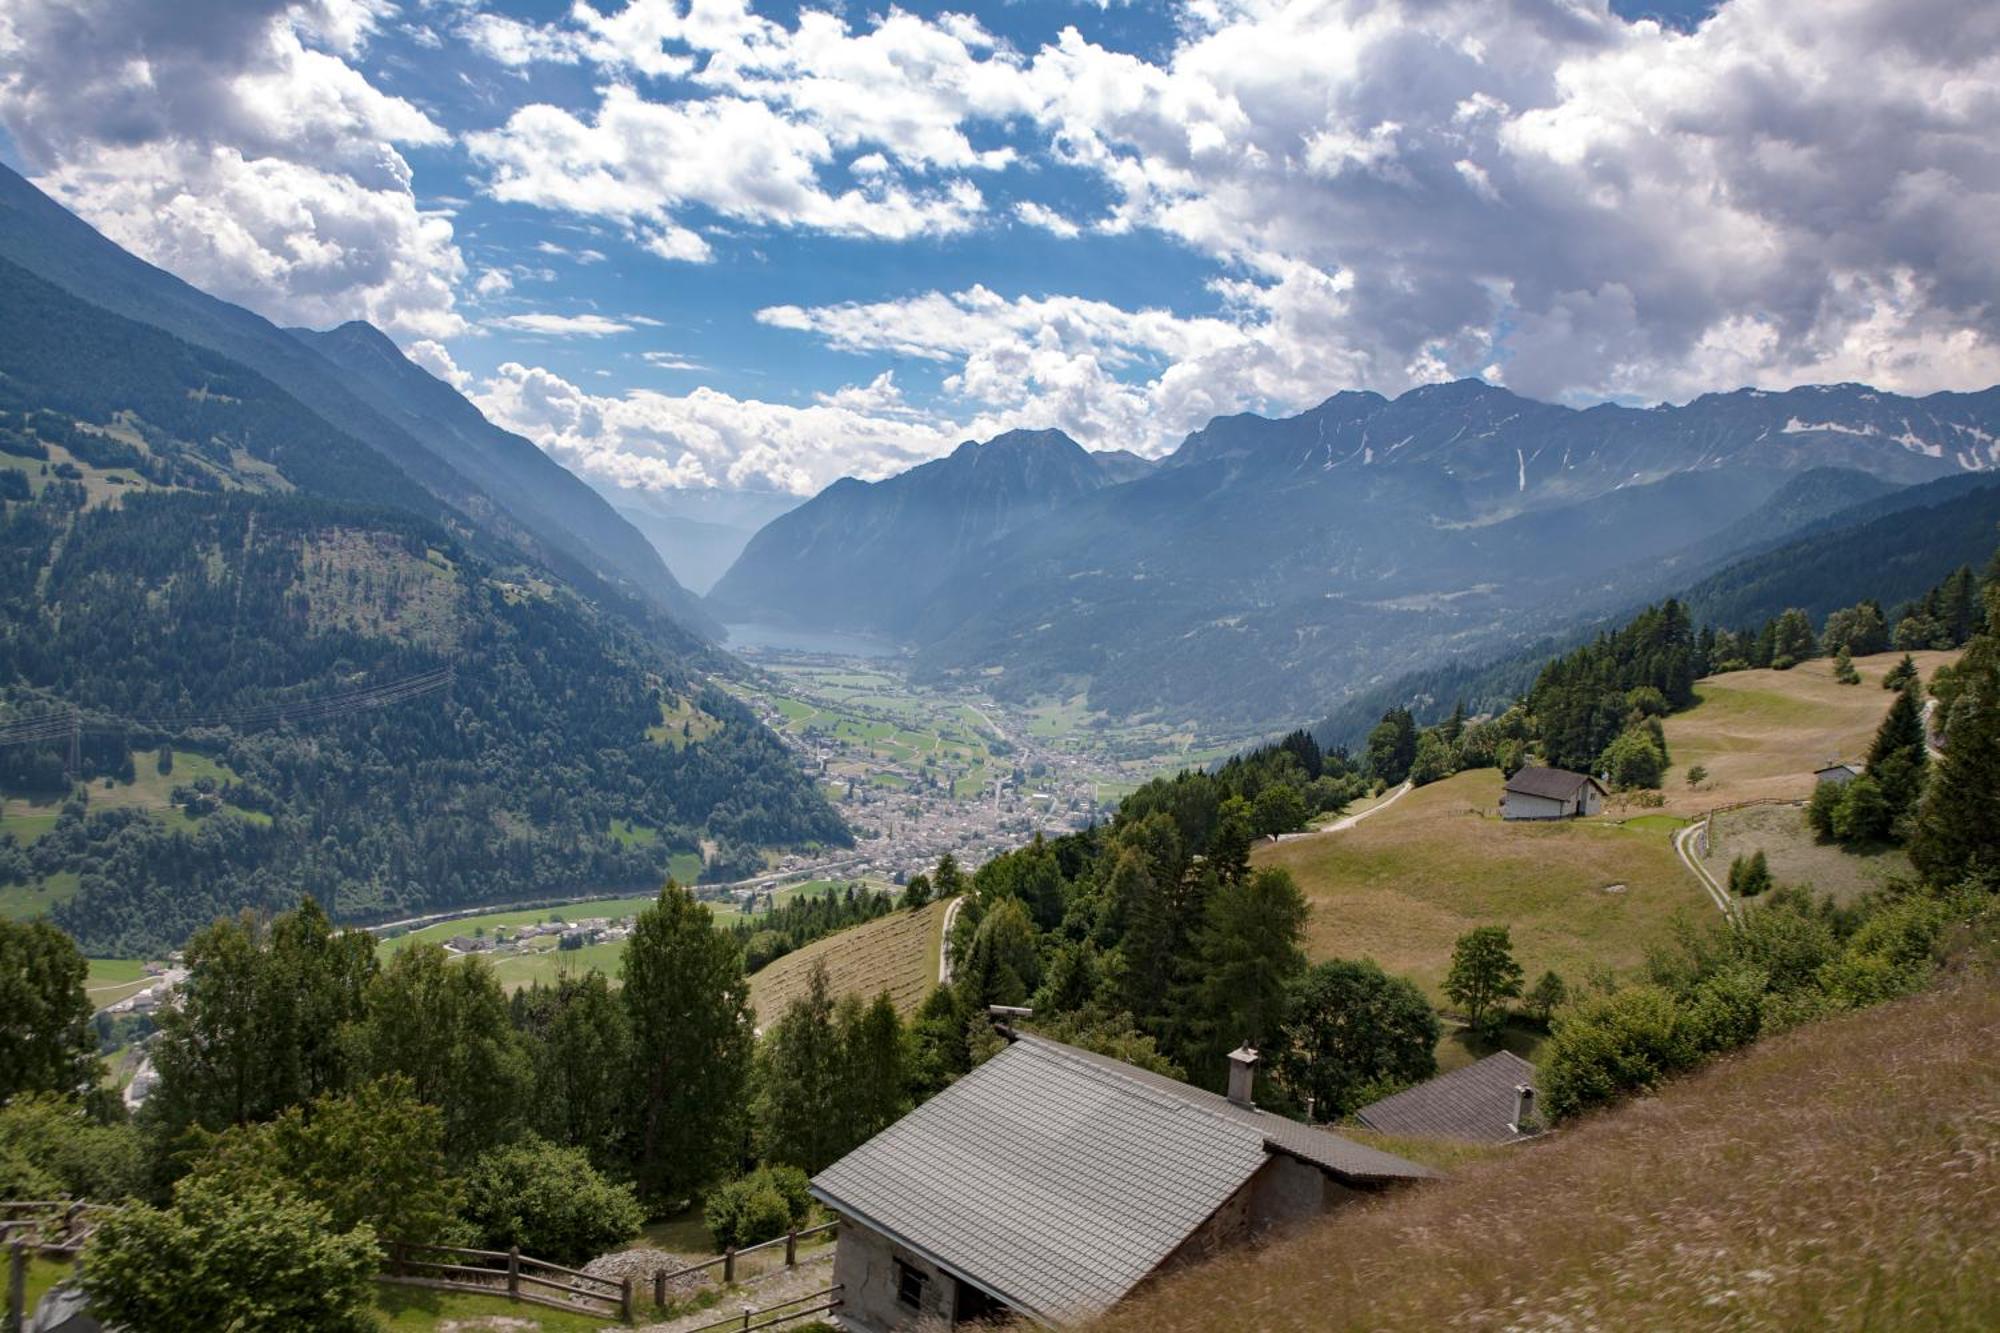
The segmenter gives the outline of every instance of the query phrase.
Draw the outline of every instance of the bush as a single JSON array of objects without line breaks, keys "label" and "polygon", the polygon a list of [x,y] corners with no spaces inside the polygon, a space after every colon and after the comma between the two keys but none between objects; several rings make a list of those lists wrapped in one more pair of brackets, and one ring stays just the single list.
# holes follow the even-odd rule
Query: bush
[{"label": "bush", "polygon": [[780,1237],[810,1218],[812,1204],[804,1171],[792,1166],[764,1166],[748,1175],[711,1191],[704,1208],[704,1217],[717,1246],[740,1248]]},{"label": "bush", "polygon": [[49,1198],[61,1193],[98,1202],[114,1202],[130,1196],[142,1187],[146,1169],[139,1136],[130,1123],[102,1124],[93,1119],[79,1102],[49,1094],[21,1095],[0,1108],[0,1198],[23,1199]]},{"label": "bush", "polygon": [[333,1230],[327,1210],[312,1202],[265,1192],[238,1193],[217,1181],[184,1181],[168,1210],[137,1204],[104,1218],[84,1256],[80,1280],[94,1314],[110,1324],[137,1330],[224,1329],[240,1333],[373,1333],[373,1279],[379,1260],[374,1234],[365,1226],[344,1233]]},{"label": "bush", "polygon": [[468,1176],[466,1216],[490,1248],[520,1247],[524,1254],[576,1266],[635,1236],[645,1218],[630,1186],[612,1182],[595,1170],[584,1150],[558,1146],[534,1137],[486,1152],[474,1164]]},{"label": "bush", "polygon": [[1692,1066],[1701,1052],[1691,1039],[1690,1024],[1674,994],[1659,985],[1645,984],[1583,1002],[1557,1019],[1544,1064],[1543,1087],[1547,1114],[1559,1120],[1655,1085],[1664,1077]]}]

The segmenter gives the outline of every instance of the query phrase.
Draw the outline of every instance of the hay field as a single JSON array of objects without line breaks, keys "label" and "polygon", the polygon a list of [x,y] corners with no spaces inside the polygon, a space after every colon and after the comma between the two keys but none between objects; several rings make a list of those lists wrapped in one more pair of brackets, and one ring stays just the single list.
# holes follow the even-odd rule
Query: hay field
[{"label": "hay field", "polygon": [[1713,915],[1714,907],[1672,854],[1667,829],[1629,829],[1598,821],[1505,824],[1496,815],[1502,779],[1496,770],[1478,770],[1415,790],[1393,806],[1347,830],[1278,844],[1262,843],[1252,855],[1255,865],[1288,868],[1313,906],[1306,946],[1312,958],[1371,956],[1391,973],[1410,975],[1440,1000],[1439,988],[1456,938],[1476,925],[1509,925],[1515,953],[1532,978],[1551,967],[1576,986],[1597,968],[1627,972],[1641,964],[1647,945],[1663,935],[1677,911]]},{"label": "hay field", "polygon": [[761,1028],[775,1021],[792,999],[804,993],[813,960],[824,960],[835,997],[853,993],[868,1001],[885,989],[905,1017],[914,1011],[936,985],[946,902],[935,902],[915,912],[901,910],[813,942],[768,964],[750,977],[751,1001]]},{"label": "hay field", "polygon": [[[1709,677],[1696,684],[1701,703],[1663,721],[1673,766],[1663,783],[1667,812],[1694,815],[1723,804],[1756,799],[1803,799],[1811,794],[1814,770],[1831,759],[1861,759],[1892,700],[1879,681],[1903,656],[1894,652],[1856,659],[1855,665],[1863,680],[1859,686],[1842,686],[1832,679],[1832,661],[1814,658],[1787,671],[1754,670]],[[1958,651],[1913,653],[1926,682],[1939,665],[1957,660]],[[1686,771],[1697,764],[1706,767],[1710,776],[1699,790],[1688,789]]]},{"label": "hay field", "polygon": [[1818,842],[1807,824],[1803,807],[1791,805],[1774,805],[1724,811],[1715,816],[1708,854],[1701,863],[1719,882],[1726,883],[1731,860],[1763,850],[1777,884],[1806,886],[1846,904],[1873,889],[1885,886],[1892,877],[1911,877],[1914,871],[1904,850],[1886,845],[1852,853],[1835,844]]}]

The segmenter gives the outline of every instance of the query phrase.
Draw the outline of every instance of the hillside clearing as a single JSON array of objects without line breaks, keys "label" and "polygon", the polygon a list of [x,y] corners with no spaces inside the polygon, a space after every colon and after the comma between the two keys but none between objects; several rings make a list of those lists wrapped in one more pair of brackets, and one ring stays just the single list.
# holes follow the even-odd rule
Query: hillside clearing
[{"label": "hillside clearing", "polygon": [[1314,908],[1306,932],[1311,957],[1372,957],[1388,971],[1414,977],[1436,999],[1456,938],[1476,925],[1501,924],[1511,926],[1514,952],[1532,977],[1552,968],[1576,985],[1598,969],[1629,971],[1639,965],[1649,944],[1662,937],[1676,912],[1713,913],[1705,896],[1673,856],[1665,829],[1628,829],[1600,822],[1504,823],[1496,815],[1502,779],[1496,770],[1477,770],[1415,790],[1392,806],[1344,831],[1256,848],[1254,862],[1289,870]]},{"label": "hillside clearing", "polygon": [[835,997],[854,994],[866,1000],[885,990],[905,1017],[914,1011],[936,985],[944,917],[949,902],[935,902],[918,911],[899,911],[813,942],[768,964],[750,978],[751,1002],[763,1027],[775,1021],[792,999],[804,993],[813,961],[824,960]]},{"label": "hillside clearing", "polygon": [[2000,1326],[2000,1193],[1993,1190],[1990,1164],[2000,1149],[2000,1068],[1991,1051],[2000,1023],[2000,988],[1982,974],[1934,992],[1773,1037],[1649,1098],[1592,1118],[1545,1140],[1457,1168],[1454,1179],[1349,1210],[1261,1250],[1229,1257],[1166,1279],[1092,1327],[1101,1331],[1578,1328],[1982,1330]]},{"label": "hillside clearing", "polygon": [[1750,807],[1718,812],[1713,819],[1709,849],[1701,864],[1721,883],[1726,883],[1731,860],[1763,850],[1777,884],[1806,886],[1846,904],[1897,877],[1909,878],[1915,873],[1904,850],[1886,845],[1857,852],[1817,840],[1807,823],[1803,807],[1787,804]]},{"label": "hillside clearing", "polygon": [[[1846,687],[1833,680],[1831,660],[1813,658],[1787,671],[1749,670],[1705,678],[1695,686],[1700,703],[1663,721],[1672,764],[1663,784],[1666,811],[1690,817],[1725,804],[1758,799],[1800,800],[1810,795],[1816,769],[1833,759],[1862,759],[1892,699],[1879,683],[1903,655],[1892,652],[1854,660],[1863,683]],[[1958,651],[1913,653],[1926,682],[1939,665],[1958,660]],[[1687,787],[1686,772],[1697,764],[1707,769],[1707,778],[1697,791]]]}]

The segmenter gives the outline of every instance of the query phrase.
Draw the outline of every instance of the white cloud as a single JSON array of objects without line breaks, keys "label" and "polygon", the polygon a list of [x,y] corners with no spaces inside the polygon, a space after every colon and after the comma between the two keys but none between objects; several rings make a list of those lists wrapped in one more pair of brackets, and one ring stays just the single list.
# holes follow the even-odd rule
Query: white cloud
[{"label": "white cloud", "polygon": [[708,245],[676,219],[688,207],[705,207],[734,220],[893,240],[967,230],[983,206],[978,189],[962,178],[938,189],[914,190],[880,177],[836,194],[821,186],[819,168],[833,159],[833,143],[818,127],[785,117],[764,102],[734,97],[666,103],[647,100],[629,86],[611,86],[588,121],[554,105],[536,104],[517,110],[500,129],[467,136],[468,148],[491,169],[490,191],[496,198],[552,210],[611,218],[634,228],[648,247],[666,258],[706,259]]},{"label": "white cloud", "polygon": [[1081,227],[1075,222],[1043,204],[1030,200],[1017,201],[1014,207],[1015,216],[1025,224],[1046,230],[1059,237],[1067,239],[1080,235]]},{"label": "white cloud", "polygon": [[0,117],[40,185],[119,243],[212,292],[290,323],[326,324],[359,317],[401,334],[442,338],[463,329],[453,291],[466,272],[448,217],[419,208],[399,146],[443,144],[448,135],[416,105],[378,90],[348,61],[362,49],[390,7],[370,0],[268,0],[190,12],[141,0],[14,0],[0,20]]},{"label": "white cloud", "polygon": [[1358,362],[1363,383],[1393,391],[1437,367],[1486,365],[1494,329],[1506,331],[1498,356],[1513,387],[1534,394],[1681,396],[1743,380],[1782,383],[1852,374],[1907,390],[1989,383],[2000,370],[2000,110],[2000,8],[1974,0],[1797,5],[1786,0],[1732,0],[1692,34],[1618,20],[1602,5],[1235,0],[1210,6],[1168,60],[1159,65],[1093,45],[1072,30],[1036,54],[1029,69],[1060,155],[1117,192],[1111,226],[1152,226],[1252,272],[1294,263],[1341,275],[1351,286],[1333,350]]},{"label": "white cloud", "polygon": [[506,315],[490,322],[495,326],[540,335],[563,337],[575,336],[594,337],[630,332],[635,326],[632,322],[591,313],[571,315],[535,312]]},{"label": "white cloud", "polygon": [[471,388],[472,376],[457,366],[448,349],[442,344],[433,340],[418,340],[405,348],[405,353],[411,361],[454,388],[464,392]]},{"label": "white cloud", "polygon": [[507,362],[473,399],[493,421],[532,439],[569,468],[624,485],[650,488],[723,486],[810,494],[841,475],[886,476],[949,450],[962,437],[951,424],[902,405],[891,380],[883,378],[847,399],[838,394],[806,407],[740,399],[704,387],[680,396],[638,390],[618,397],[594,395],[547,370]]},{"label": "white cloud", "polygon": [[504,270],[490,268],[481,272],[474,284],[474,293],[482,299],[504,295],[512,289],[514,284],[512,276]]}]

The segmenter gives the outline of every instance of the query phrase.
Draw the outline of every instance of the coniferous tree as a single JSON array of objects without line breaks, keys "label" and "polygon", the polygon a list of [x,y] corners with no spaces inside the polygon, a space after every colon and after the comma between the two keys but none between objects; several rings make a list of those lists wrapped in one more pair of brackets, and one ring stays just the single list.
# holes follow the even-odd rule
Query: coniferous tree
[{"label": "coniferous tree", "polygon": [[864,1006],[858,996],[845,996],[836,1010],[836,1019],[843,1067],[842,1088],[843,1151],[852,1149],[897,1121],[908,1110],[910,1078],[909,1045],[903,1021],[886,991]]},{"label": "coniferous tree", "polygon": [[478,955],[454,959],[439,944],[417,943],[404,948],[367,984],[364,1015],[352,1034],[361,1073],[375,1079],[398,1075],[409,1079],[419,1100],[440,1108],[445,1119],[447,1152],[458,1165],[512,1137],[522,1126],[529,1109],[532,1074],[528,1053],[512,1023],[507,999],[489,963]]},{"label": "coniferous tree", "polygon": [[1180,1026],[1187,1058],[1180,1061],[1197,1083],[1219,1087],[1225,1075],[1224,1056],[1240,1042],[1260,1047],[1278,1038],[1287,1009],[1289,984],[1306,966],[1300,942],[1309,908],[1290,875],[1281,869],[1267,869],[1219,886],[1208,905],[1199,943],[1199,969],[1184,1000]]},{"label": "coniferous tree", "polygon": [[660,1206],[684,1200],[719,1174],[736,1149],[754,1038],[740,951],[732,937],[715,929],[709,909],[671,882],[651,906],[639,913],[624,956],[622,993],[634,1036],[632,1173],[641,1198]]},{"label": "coniferous tree", "polygon": [[806,992],[792,1001],[758,1046],[756,1061],[756,1113],[762,1157],[768,1161],[796,1166],[813,1175],[831,1163],[848,1149],[848,1125],[843,1102],[845,1067],[828,975],[823,961],[815,960],[810,970]]},{"label": "coniferous tree", "polygon": [[579,976],[564,971],[552,986],[536,984],[514,995],[511,1005],[515,1025],[526,1037],[533,1080],[527,1120],[536,1132],[553,1144],[582,1149],[599,1170],[623,1170],[629,1070],[632,1059],[632,1034],[626,1009],[604,974],[594,969]]},{"label": "coniferous tree", "polygon": [[1898,691],[1872,743],[1867,758],[1867,774],[1887,804],[1891,824],[1912,809],[1923,788],[1928,750],[1922,713],[1914,684]]},{"label": "coniferous tree", "polygon": [[1388,711],[1369,737],[1367,747],[1367,762],[1370,773],[1378,780],[1392,786],[1404,781],[1415,758],[1417,739],[1414,718],[1407,708],[1396,708]]},{"label": "coniferous tree", "polygon": [[1909,843],[1910,858],[1929,881],[1946,886],[1970,876],[2000,877],[2000,730],[2000,641],[1989,635],[1977,639],[1957,668],[1957,694],[1946,720],[1944,751],[1918,805]]}]

